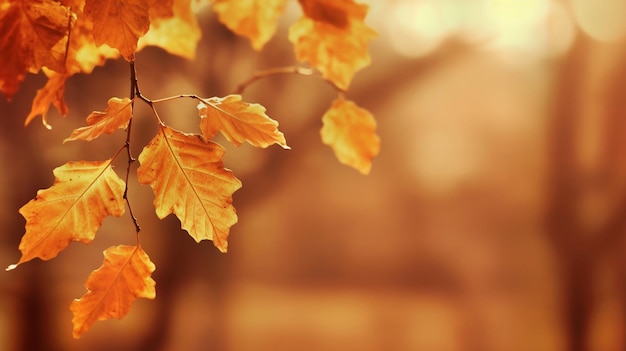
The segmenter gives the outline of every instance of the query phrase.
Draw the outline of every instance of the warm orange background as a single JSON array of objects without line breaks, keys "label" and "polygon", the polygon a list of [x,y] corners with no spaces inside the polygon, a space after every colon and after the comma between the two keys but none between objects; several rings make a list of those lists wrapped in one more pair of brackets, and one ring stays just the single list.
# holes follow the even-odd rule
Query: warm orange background
[{"label": "warm orange background", "polygon": [[[372,1],[368,24],[380,31],[370,48],[374,65],[358,73],[347,96],[376,115],[383,144],[368,177],[336,162],[331,149],[320,144],[320,118],[334,97],[332,88],[314,77],[278,76],[257,82],[244,93],[245,100],[266,105],[269,115],[278,120],[292,150],[228,146],[226,163],[245,184],[233,197],[240,221],[231,231],[229,254],[220,254],[209,241],[196,245],[172,216],[160,222],[153,213],[151,190],[131,180],[131,199],[142,226],[142,244],[156,265],[157,299],[138,301],[125,319],[97,323],[79,340],[71,339],[70,301],[84,294],[83,281],[102,261],[101,251],[111,245],[134,243],[134,229],[129,217],[107,219],[92,245],[72,244],[51,262],[32,261],[0,276],[0,350],[164,350],[427,350],[517,351],[616,350],[626,349],[626,137],[626,3],[620,0],[440,0]],[[10,105],[0,98],[0,239],[0,267],[16,262],[24,221],[16,210],[53,182],[52,169],[70,160],[109,158],[125,140],[122,132],[90,142],[60,143],[93,110],[103,110],[110,96],[128,96],[128,64],[119,59],[87,76],[72,77],[67,86],[68,118],[50,115],[51,133],[36,121],[24,130],[22,124],[36,90],[45,78],[30,75]],[[276,36],[261,53],[255,53],[246,40],[231,35],[206,9],[200,13],[204,36],[196,62],[188,62],[150,47],[136,55],[141,92],[152,99],[189,92],[205,96],[225,96],[256,70],[294,63],[285,31],[299,13],[292,2]],[[176,128],[197,132],[197,112],[191,99],[160,105],[160,116]],[[147,107],[138,106],[132,148],[135,156],[156,131]],[[126,167],[122,159],[116,169],[121,173]]]}]

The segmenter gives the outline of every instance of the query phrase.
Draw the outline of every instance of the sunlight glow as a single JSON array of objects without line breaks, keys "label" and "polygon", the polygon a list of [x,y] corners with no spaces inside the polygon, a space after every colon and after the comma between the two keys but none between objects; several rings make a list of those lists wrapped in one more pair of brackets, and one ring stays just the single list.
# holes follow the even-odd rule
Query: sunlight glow
[{"label": "sunlight glow", "polygon": [[581,29],[591,37],[599,41],[612,42],[626,37],[626,1],[622,0],[573,0],[573,7],[574,15]]}]

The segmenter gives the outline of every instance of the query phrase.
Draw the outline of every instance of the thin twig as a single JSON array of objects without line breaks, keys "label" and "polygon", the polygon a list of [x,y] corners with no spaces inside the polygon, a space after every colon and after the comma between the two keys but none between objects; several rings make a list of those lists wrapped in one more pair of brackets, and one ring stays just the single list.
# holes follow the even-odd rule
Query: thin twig
[{"label": "thin twig", "polygon": [[250,85],[260,79],[276,75],[283,74],[296,74],[306,76],[311,76],[315,73],[312,69],[304,67],[294,66],[289,66],[285,67],[277,67],[255,72],[252,76],[245,81],[238,85],[234,92],[236,94],[240,94]]},{"label": "thin twig", "polygon": [[[131,131],[132,127],[133,115],[132,114],[127,127],[127,132],[126,139],[124,147],[126,148],[127,152],[127,158],[128,160],[126,173],[125,186],[123,197],[126,201],[133,224],[134,224],[137,236],[137,240],[139,243],[139,233],[141,229],[137,219],[134,214],[132,208],[130,201],[128,197],[128,187],[131,164],[137,160],[132,156],[131,147]],[[134,113],[134,101],[136,94],[138,90],[136,74],[134,65],[134,61],[130,63],[130,77],[131,85],[130,89],[131,109]]]}]

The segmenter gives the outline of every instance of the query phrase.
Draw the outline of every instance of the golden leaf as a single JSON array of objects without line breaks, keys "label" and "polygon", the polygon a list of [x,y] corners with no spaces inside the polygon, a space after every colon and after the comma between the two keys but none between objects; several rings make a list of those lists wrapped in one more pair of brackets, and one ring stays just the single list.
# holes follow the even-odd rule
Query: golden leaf
[{"label": "golden leaf", "polygon": [[380,147],[380,139],[376,132],[376,121],[369,111],[358,107],[355,103],[339,98],[334,101],[330,109],[322,116],[323,126],[320,132],[323,143],[329,145],[333,149],[338,160],[342,163],[351,166],[364,174],[368,174],[371,168],[372,159],[378,154]]},{"label": "golden leaf", "polygon": [[49,129],[51,128],[47,121],[47,115],[50,105],[52,105],[64,116],[68,113],[68,108],[64,100],[65,83],[68,77],[66,73],[57,73],[44,68],[43,70],[48,77],[48,80],[44,87],[38,90],[36,95],[33,101],[31,111],[25,121],[25,125],[28,125],[33,119],[39,115],[42,115],[42,123]]},{"label": "golden leaf", "polygon": [[104,262],[101,267],[91,273],[85,285],[87,292],[79,299],[75,299],[69,307],[74,316],[72,321],[74,338],[79,338],[81,334],[88,330],[95,321],[116,318],[120,319],[128,313],[133,302],[139,297],[151,299],[156,298],[155,283],[150,274],[155,270],[155,266],[140,246],[132,246],[120,245],[104,250]]},{"label": "golden leaf", "polygon": [[111,168],[111,160],[87,162],[89,161],[69,162],[53,170],[56,180],[52,187],[38,191],[36,198],[24,205],[19,211],[26,220],[26,232],[23,236],[19,246],[22,256],[16,264],[9,266],[8,270],[13,269],[18,265],[37,257],[43,260],[48,260],[54,257],[61,251],[66,248],[70,241],[91,242],[105,217],[109,215],[118,216],[123,215],[125,203],[123,199],[123,195],[125,184]]},{"label": "golden leaf", "polygon": [[110,134],[117,130],[126,128],[132,116],[132,101],[128,98],[116,98],[114,97],[109,99],[108,106],[104,112],[94,111],[86,118],[87,126],[75,129],[72,133],[70,137],[66,138],[63,142],[71,141],[80,139],[87,141],[93,140],[103,134]]},{"label": "golden leaf", "polygon": [[364,19],[367,13],[368,6],[354,3],[350,0],[339,0],[335,1],[325,0],[300,0],[305,14],[289,28],[289,39],[294,45],[296,56],[299,61],[307,61],[314,67],[320,71],[325,79],[329,80],[342,90],[347,90],[355,73],[369,64],[368,42],[376,36],[376,32],[364,23]]},{"label": "golden leaf", "polygon": [[259,104],[252,104],[242,101],[241,95],[229,95],[223,98],[219,98],[215,97],[203,100],[208,104],[200,103],[198,106],[199,113],[201,118],[200,126],[205,140],[210,140],[219,130],[228,141],[238,146],[245,141],[256,147],[265,148],[273,144],[277,144],[289,150],[283,133],[278,130],[278,123],[265,114],[265,108]]},{"label": "golden leaf", "polygon": [[232,202],[232,194],[241,187],[241,182],[228,170],[224,168],[222,158],[225,151],[220,145],[209,141],[204,141],[200,135],[186,134],[162,125],[159,132],[142,151],[139,156],[140,166],[137,171],[139,183],[151,185],[155,195],[154,204],[157,216],[161,219],[173,212],[179,219],[182,227],[198,242],[202,240],[213,240],[215,246],[222,252],[227,252],[227,239],[230,227],[238,221]]}]

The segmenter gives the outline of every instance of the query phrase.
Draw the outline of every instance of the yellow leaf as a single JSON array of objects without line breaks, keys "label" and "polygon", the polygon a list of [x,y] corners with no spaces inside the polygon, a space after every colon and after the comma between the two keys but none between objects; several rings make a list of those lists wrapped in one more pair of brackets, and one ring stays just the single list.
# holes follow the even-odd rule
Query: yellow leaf
[{"label": "yellow leaf", "polygon": [[177,55],[191,60],[195,58],[197,44],[201,36],[201,31],[198,25],[195,15],[191,9],[191,0],[175,0],[173,10],[173,16],[163,16],[163,14],[154,14],[150,11],[150,29],[144,36],[139,39],[138,50],[146,46],[157,46],[165,50],[171,54]]},{"label": "yellow leaf", "polygon": [[97,45],[107,44],[112,47],[118,49],[123,57],[128,61],[134,60],[138,39],[148,31],[150,23],[149,20],[149,7],[155,0],[86,0],[84,9],[85,17],[93,23],[93,36]]},{"label": "yellow leaf", "polygon": [[108,106],[104,112],[94,111],[86,118],[87,126],[75,129],[72,133],[70,137],[66,138],[63,142],[71,141],[80,139],[87,141],[93,140],[103,134],[110,134],[117,130],[126,128],[132,116],[132,101],[128,98],[116,98],[114,97],[109,99]]},{"label": "yellow leaf", "polygon": [[334,151],[336,156],[341,163],[351,166],[364,174],[368,174],[371,168],[371,161],[378,154],[380,147],[380,139],[376,132],[376,121],[369,111],[361,108],[351,101],[347,101],[340,98],[334,101],[330,109],[326,112],[322,118],[323,124],[321,131],[321,136],[323,143],[329,145]]},{"label": "yellow leaf", "polygon": [[26,232],[23,236],[19,248],[22,253],[20,260],[15,264],[10,266],[8,270],[13,269],[18,265],[37,257],[43,260],[48,260],[54,257],[72,241],[79,241],[87,244],[93,240],[104,219],[108,215],[119,216],[123,215],[125,203],[123,199],[123,195],[125,184],[111,168],[111,160],[87,162],[89,161],[69,162],[53,171],[56,179],[52,187],[38,191],[36,198],[27,203],[19,211],[26,220]]},{"label": "yellow leaf", "polygon": [[36,72],[44,66],[61,73],[66,69],[64,64],[68,31],[72,16],[68,8],[53,0],[24,0],[22,1],[4,1],[0,7],[0,89],[7,98],[11,98],[18,89],[21,82],[24,78],[26,72]]},{"label": "yellow leaf", "polygon": [[289,150],[283,133],[278,130],[278,122],[272,119],[265,114],[265,108],[259,104],[252,104],[242,101],[241,95],[229,95],[223,98],[215,98],[204,99],[206,103],[199,103],[198,108],[201,119],[200,126],[205,140],[210,140],[219,130],[228,141],[238,146],[245,141],[256,147],[265,148],[273,144],[277,144]]},{"label": "yellow leaf", "polygon": [[261,50],[266,43],[271,39],[276,30],[278,20],[284,11],[287,0],[216,0],[213,6],[214,11],[219,14],[219,20],[235,33],[245,37],[251,41],[252,45],[255,50]]},{"label": "yellow leaf", "polygon": [[102,266],[91,273],[85,285],[87,292],[79,299],[75,299],[70,306],[73,316],[73,338],[79,338],[81,334],[88,330],[95,321],[115,318],[120,319],[128,313],[133,302],[139,297],[154,299],[156,295],[155,288],[155,282],[151,277],[151,273],[155,270],[155,266],[140,246],[132,246],[121,245],[114,247],[110,247],[104,251],[104,260]]},{"label": "yellow leaf", "polygon": [[347,90],[355,73],[369,64],[368,42],[376,36],[376,32],[364,23],[364,19],[367,13],[368,6],[355,3],[351,0],[300,0],[305,14],[289,28],[289,39],[294,45],[296,56],[299,61],[307,61],[314,67],[320,71],[325,79],[329,80],[342,90]]},{"label": "yellow leaf", "polygon": [[39,115],[41,115],[43,124],[49,129],[51,128],[47,122],[47,115],[50,105],[55,106],[58,111],[64,116],[68,113],[68,108],[64,100],[63,94],[64,96],[65,83],[68,77],[67,74],[58,73],[43,68],[44,71],[48,77],[48,80],[44,87],[38,90],[36,95],[33,101],[31,111],[25,121],[25,125],[28,125],[33,119]]},{"label": "yellow leaf", "polygon": [[228,170],[224,168],[222,159],[225,151],[220,145],[209,141],[204,141],[200,135],[186,134],[162,125],[159,132],[142,151],[138,158],[141,165],[137,171],[139,183],[151,185],[155,195],[154,203],[157,215],[160,219],[173,212],[179,219],[182,227],[198,242],[202,240],[213,240],[215,246],[222,252],[227,252],[227,239],[230,227],[238,221],[232,202],[232,194],[241,187],[241,182]]}]

